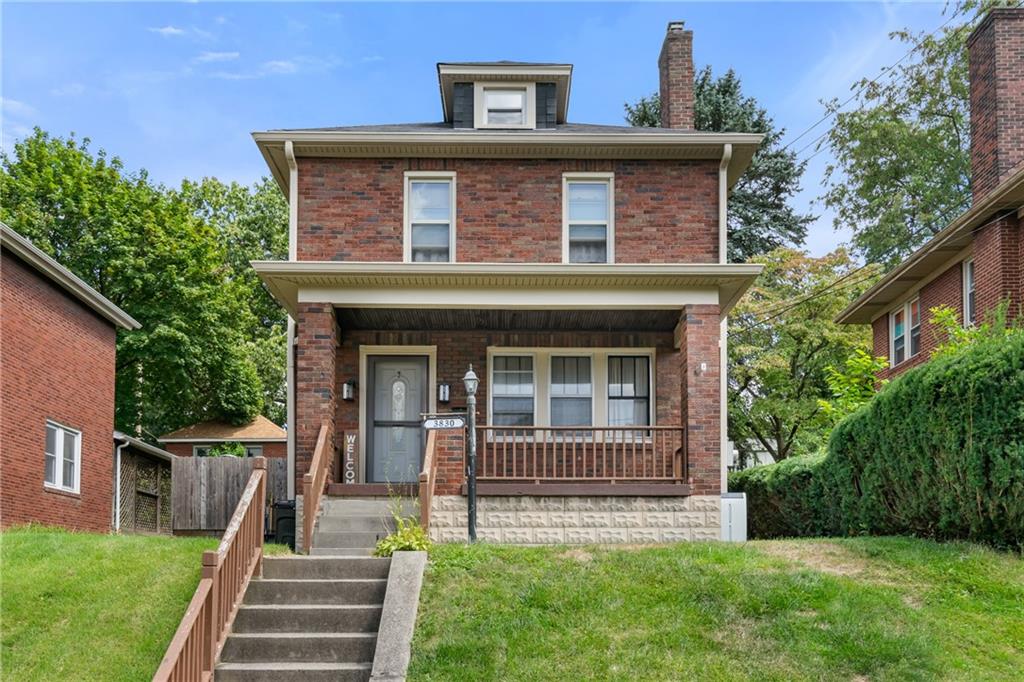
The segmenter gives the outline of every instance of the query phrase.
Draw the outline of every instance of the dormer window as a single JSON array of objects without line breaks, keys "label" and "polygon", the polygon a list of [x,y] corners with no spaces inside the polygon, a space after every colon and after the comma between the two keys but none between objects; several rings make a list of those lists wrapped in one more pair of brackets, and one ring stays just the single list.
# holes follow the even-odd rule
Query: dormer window
[{"label": "dormer window", "polygon": [[513,129],[532,129],[536,127],[535,112],[535,83],[520,84],[512,83],[478,83],[474,84],[474,99],[476,104],[475,121],[477,128]]}]

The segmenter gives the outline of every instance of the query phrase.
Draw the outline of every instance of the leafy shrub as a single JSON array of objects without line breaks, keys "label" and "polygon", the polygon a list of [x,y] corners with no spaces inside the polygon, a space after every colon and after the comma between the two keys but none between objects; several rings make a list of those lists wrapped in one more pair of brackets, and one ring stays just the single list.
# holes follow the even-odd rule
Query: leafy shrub
[{"label": "leafy shrub", "polygon": [[929,363],[904,373],[885,386],[876,397],[838,424],[832,432],[826,455],[821,459],[803,458],[732,474],[730,488],[747,492],[752,537],[844,534],[910,534],[941,539],[968,539],[1003,546],[1024,547],[1024,330],[1017,328],[976,338],[970,343],[937,355]]},{"label": "leafy shrub", "polygon": [[246,450],[244,445],[237,441],[230,441],[221,443],[211,446],[208,452],[208,457],[220,457],[225,456],[246,457]]},{"label": "leafy shrub", "polygon": [[418,522],[413,519],[404,519],[396,516],[396,531],[378,541],[374,552],[374,556],[385,557],[391,557],[395,551],[429,551],[431,542],[427,533]]}]

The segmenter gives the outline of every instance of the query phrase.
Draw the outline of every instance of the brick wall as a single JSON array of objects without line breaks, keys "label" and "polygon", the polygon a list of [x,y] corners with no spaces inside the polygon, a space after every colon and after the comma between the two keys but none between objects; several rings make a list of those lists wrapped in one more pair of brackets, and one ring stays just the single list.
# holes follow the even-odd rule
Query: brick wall
[{"label": "brick wall", "polygon": [[308,471],[314,452],[321,424],[326,420],[329,426],[328,453],[333,463],[335,424],[336,390],[335,373],[338,337],[333,307],[328,304],[302,303],[298,307],[295,379],[295,477],[297,489],[301,490],[302,477]]},{"label": "brick wall", "polygon": [[[189,457],[193,455],[193,448],[198,445],[211,446],[216,443],[168,443],[159,445],[167,451],[175,455]],[[278,457],[282,458],[287,456],[287,444],[283,442],[273,442],[265,443],[246,443],[247,446],[260,445],[263,447],[263,457]]]},{"label": "brick wall", "polygon": [[988,15],[976,28],[968,39],[970,66],[972,191],[975,203],[993,189],[1024,161],[1024,9],[991,9]]},{"label": "brick wall", "polygon": [[1016,315],[1024,300],[1022,295],[1021,222],[1015,215],[1009,215],[986,225],[976,233],[974,240],[974,252],[976,287],[976,298],[980,319],[1002,301],[1006,299],[1011,299],[1011,315]]},{"label": "brick wall", "polygon": [[[113,482],[113,436],[116,333],[114,327],[7,252],[3,253],[0,271],[0,306],[2,357],[0,387],[0,522],[4,526],[33,522],[101,532],[111,529]],[[47,418],[82,432],[79,494],[56,492],[44,488],[45,425]]]},{"label": "brick wall", "polygon": [[717,305],[696,305],[687,307],[682,332],[681,351],[678,355],[681,396],[685,423],[687,428],[689,464],[694,494],[721,494],[721,471],[720,336],[719,309]]},{"label": "brick wall", "polygon": [[456,172],[456,259],[461,262],[562,262],[562,176],[563,172],[612,171],[615,177],[615,250],[617,262],[717,262],[718,231],[717,214],[717,163],[712,161],[625,161],[433,159],[335,159],[299,158],[299,194],[298,259],[303,260],[365,261],[401,261],[403,257],[404,171],[409,170],[447,170]]}]

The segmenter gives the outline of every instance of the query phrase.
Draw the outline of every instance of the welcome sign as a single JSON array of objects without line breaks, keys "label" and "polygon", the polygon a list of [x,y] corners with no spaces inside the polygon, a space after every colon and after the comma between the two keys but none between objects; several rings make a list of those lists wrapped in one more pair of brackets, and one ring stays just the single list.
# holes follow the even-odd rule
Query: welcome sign
[{"label": "welcome sign", "polygon": [[358,451],[358,432],[346,432],[344,436],[343,459],[343,482],[347,484],[352,484],[356,482],[357,471],[356,466],[356,459]]}]

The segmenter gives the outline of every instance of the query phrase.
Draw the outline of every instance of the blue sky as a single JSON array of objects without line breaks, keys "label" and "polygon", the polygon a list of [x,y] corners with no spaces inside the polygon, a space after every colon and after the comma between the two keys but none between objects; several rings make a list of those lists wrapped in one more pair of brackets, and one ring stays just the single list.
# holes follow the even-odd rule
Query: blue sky
[{"label": "blue sky", "polygon": [[[3,148],[37,125],[54,134],[76,133],[123,159],[129,168],[145,167],[154,179],[175,186],[184,178],[209,176],[249,183],[268,173],[249,132],[273,128],[439,120],[441,116],[435,66],[438,61],[506,59],[569,62],[575,65],[569,117],[578,122],[622,124],[622,105],[657,89],[657,57],[667,21],[681,19],[694,31],[695,64],[710,64],[717,74],[733,67],[741,77],[747,93],[757,98],[792,138],[822,117],[821,99],[845,96],[856,78],[873,75],[905,54],[907,47],[889,40],[888,32],[905,26],[930,32],[944,22],[943,3],[542,3],[430,4],[235,3],[7,4],[0,6],[2,45]],[[820,154],[811,161],[798,204],[821,214],[805,245],[814,253],[824,253],[845,239],[822,208],[814,206],[828,154]],[[797,150],[826,128],[822,126],[793,145]]]}]

